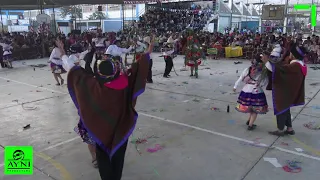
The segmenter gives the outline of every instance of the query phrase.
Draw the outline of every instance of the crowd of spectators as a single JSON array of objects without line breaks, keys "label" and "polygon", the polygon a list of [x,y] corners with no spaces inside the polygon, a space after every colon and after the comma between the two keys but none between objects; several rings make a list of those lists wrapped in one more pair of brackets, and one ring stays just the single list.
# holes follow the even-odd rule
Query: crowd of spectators
[{"label": "crowd of spectators", "polygon": [[[188,34],[187,29],[192,29],[198,38],[205,54],[208,48],[214,48],[218,47],[218,57],[224,57],[224,47],[233,46],[238,46],[242,47],[243,53],[243,58],[251,59],[258,53],[271,50],[275,44],[279,44],[287,50],[292,41],[305,45],[310,52],[307,59],[318,62],[318,58],[320,54],[320,41],[318,36],[313,35],[304,40],[301,34],[293,36],[285,34],[274,28],[270,29],[266,32],[260,33],[258,29],[252,30],[244,28],[240,30],[236,28],[232,30],[226,27],[224,33],[209,33],[202,30],[212,13],[209,7],[203,8],[197,6],[193,6],[189,9],[179,9],[178,7],[173,9],[163,8],[151,8],[142,16],[138,22],[134,22],[133,25],[117,33],[117,38],[122,41],[125,47],[134,37],[141,41],[144,37],[154,35],[155,37],[155,51],[160,51],[163,46],[170,38],[174,40],[176,49],[179,54],[183,54],[186,45]],[[13,49],[13,56],[19,56],[14,59],[27,59],[27,57],[19,55],[22,53],[31,53],[30,49],[41,53],[44,48],[45,54],[45,56],[49,55],[52,48],[55,37],[51,32],[45,32],[42,36],[38,33],[34,32],[9,34],[8,33],[0,35],[0,41],[9,40]],[[79,43],[84,47],[88,47],[88,44],[91,43],[93,38],[101,38],[108,42],[108,33],[96,32],[92,32],[88,31],[81,34],[59,34],[60,38],[65,42],[66,51],[72,44]],[[43,47],[41,42],[42,38],[44,40]]]},{"label": "crowd of spectators", "polygon": [[159,8],[150,8],[144,15],[139,18],[139,22],[137,24],[138,28],[143,31],[147,31],[151,29],[157,29],[157,32],[161,34],[169,31],[172,32],[180,32],[187,28],[187,27],[191,27],[196,30],[202,30],[207,23],[208,18],[210,17],[212,13],[209,8],[202,8],[199,6],[195,8],[185,9]]}]

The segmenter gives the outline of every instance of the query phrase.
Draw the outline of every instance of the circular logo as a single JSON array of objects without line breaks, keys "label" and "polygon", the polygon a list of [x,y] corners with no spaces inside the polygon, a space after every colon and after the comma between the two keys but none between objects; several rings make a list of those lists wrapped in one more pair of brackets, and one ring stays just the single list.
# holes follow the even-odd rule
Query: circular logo
[{"label": "circular logo", "polygon": [[13,155],[13,159],[17,161],[20,161],[24,159],[24,152],[21,150],[17,150],[15,151],[14,151]]}]

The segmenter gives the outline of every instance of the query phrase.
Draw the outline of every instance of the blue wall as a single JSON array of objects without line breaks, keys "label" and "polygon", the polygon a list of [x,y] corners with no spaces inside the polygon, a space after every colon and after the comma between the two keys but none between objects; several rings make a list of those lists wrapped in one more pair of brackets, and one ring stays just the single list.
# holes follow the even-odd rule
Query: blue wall
[{"label": "blue wall", "polygon": [[246,28],[247,29],[254,30],[259,27],[259,21],[245,21],[241,22],[241,28]]}]

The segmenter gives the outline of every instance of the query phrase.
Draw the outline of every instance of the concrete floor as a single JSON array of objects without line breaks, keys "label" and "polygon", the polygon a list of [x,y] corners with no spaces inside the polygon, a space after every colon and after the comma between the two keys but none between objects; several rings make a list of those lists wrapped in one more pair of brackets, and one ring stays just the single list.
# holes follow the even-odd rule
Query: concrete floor
[{"label": "concrete floor", "polygon": [[[213,60],[207,61],[205,66],[201,66],[199,73],[199,79],[190,78],[188,71],[179,71],[183,63],[182,57],[178,57],[174,60],[179,77],[172,73],[172,79],[163,79],[164,63],[158,54],[154,54],[154,84],[148,84],[146,92],[138,99],[137,109],[140,113],[137,127],[131,138],[141,138],[155,135],[159,138],[148,138],[148,143],[136,147],[130,143],[128,147],[123,175],[123,180],[267,180],[308,180],[319,179],[320,151],[319,131],[306,129],[303,124],[310,122],[320,123],[320,98],[318,94],[320,88],[319,71],[309,70],[306,82],[306,106],[292,108],[293,124],[296,131],[296,136],[279,138],[268,135],[268,130],[275,130],[275,118],[271,109],[270,113],[257,117],[258,128],[252,132],[247,132],[245,124],[248,116],[234,111],[234,104],[237,99],[237,94],[231,93],[233,85],[243,69],[249,65],[249,61],[245,61],[241,64],[235,65],[232,60]],[[48,67],[34,69],[28,65],[37,64],[46,64],[47,59],[15,62],[12,70],[0,69],[0,145],[33,145],[34,151],[34,176],[3,176],[3,149],[0,148],[0,180],[99,180],[98,171],[92,167],[89,153],[85,145],[73,130],[79,118],[75,108],[67,92],[66,86],[56,87],[54,80]],[[302,172],[295,174],[286,172],[281,168],[276,168],[270,163],[263,160],[264,157],[277,158],[280,164],[285,165],[287,160],[301,160]],[[147,148],[153,147],[157,144],[163,146],[163,150],[153,153],[147,152]],[[274,148],[257,147],[247,144],[257,140],[261,143]],[[272,106],[271,92],[266,92],[270,106]],[[30,129],[23,131],[22,127],[28,124],[32,124]],[[230,105],[231,113],[226,113],[227,105]],[[302,148],[303,152],[297,152],[294,148]],[[220,110],[210,110],[214,107]]]}]

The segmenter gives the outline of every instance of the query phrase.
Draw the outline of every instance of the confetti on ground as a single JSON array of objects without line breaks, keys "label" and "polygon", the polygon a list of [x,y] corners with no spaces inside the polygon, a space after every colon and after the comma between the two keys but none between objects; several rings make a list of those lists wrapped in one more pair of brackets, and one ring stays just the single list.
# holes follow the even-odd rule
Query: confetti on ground
[{"label": "confetti on ground", "polygon": [[219,111],[219,108],[213,107],[212,106],[211,110],[218,111]]},{"label": "confetti on ground", "polygon": [[31,125],[29,124],[25,126],[24,125],[23,130],[25,130],[30,129]]},{"label": "confetti on ground", "polygon": [[259,142],[262,138],[256,138],[255,137],[254,142]]},{"label": "confetti on ground", "polygon": [[287,163],[287,165],[283,166],[283,170],[287,172],[294,173],[298,173],[302,171],[302,169],[300,165],[302,162],[293,160],[293,161],[288,160]]},{"label": "confetti on ground", "polygon": [[147,139],[143,139],[137,138],[139,139],[135,139],[130,142],[133,144],[144,144],[148,142]]},{"label": "confetti on ground", "polygon": [[153,168],[154,171],[157,176],[159,176],[159,174],[155,168]]},{"label": "confetti on ground", "polygon": [[304,127],[305,127],[312,130],[320,130],[320,124],[316,124],[315,122],[310,122],[305,124],[304,123]]},{"label": "confetti on ground", "polygon": [[316,86],[320,84],[320,83],[316,82],[318,83],[312,83],[309,85],[313,86]]},{"label": "confetti on ground", "polygon": [[48,66],[45,64],[38,64],[36,65],[30,65],[31,67],[35,67],[42,68]]},{"label": "confetti on ground", "polygon": [[150,153],[153,153],[163,149],[163,147],[161,145],[157,144],[156,144],[154,148],[149,148],[146,150]]},{"label": "confetti on ground", "polygon": [[25,107],[24,104],[21,104],[22,108],[25,110],[36,110],[38,108],[36,107]]},{"label": "confetti on ground", "polygon": [[265,144],[258,142],[249,143],[247,142],[240,142],[240,144],[245,145],[256,147],[264,148],[273,149],[274,149],[274,147],[270,147]]},{"label": "confetti on ground", "polygon": [[221,94],[226,94],[228,92],[221,91],[220,90]]}]

